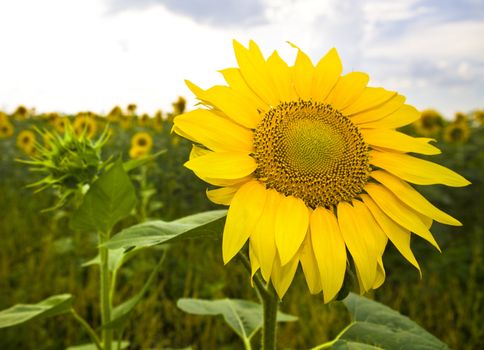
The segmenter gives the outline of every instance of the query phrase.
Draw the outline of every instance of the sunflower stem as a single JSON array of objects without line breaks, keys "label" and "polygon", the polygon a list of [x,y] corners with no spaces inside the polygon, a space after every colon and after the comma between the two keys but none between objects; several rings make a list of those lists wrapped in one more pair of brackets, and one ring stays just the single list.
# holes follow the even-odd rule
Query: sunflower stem
[{"label": "sunflower stem", "polygon": [[[102,244],[109,240],[109,233],[98,232],[99,239],[100,268],[100,292],[101,296],[100,300],[102,324],[103,326],[110,322],[111,318],[112,303],[111,302],[111,281],[110,283],[111,278],[109,268],[109,249]],[[106,328],[102,328],[102,341],[104,350],[111,350],[113,332],[112,329]]]},{"label": "sunflower stem", "polygon": [[[277,315],[279,303],[279,299],[276,292],[271,283],[265,283],[259,271],[252,276],[253,283],[263,307],[263,322],[262,329],[261,350],[276,350],[277,319]],[[251,273],[251,266],[250,261],[246,254],[239,251],[238,255],[245,268]]]}]

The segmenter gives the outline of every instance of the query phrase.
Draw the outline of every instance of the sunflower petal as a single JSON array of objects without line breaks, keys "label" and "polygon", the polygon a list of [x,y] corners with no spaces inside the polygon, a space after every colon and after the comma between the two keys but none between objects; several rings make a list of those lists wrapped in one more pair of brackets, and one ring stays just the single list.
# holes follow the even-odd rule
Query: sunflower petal
[{"label": "sunflower petal", "polygon": [[249,87],[244,79],[241,74],[240,69],[236,68],[228,68],[220,71],[228,85],[233,89],[244,96],[248,98],[253,100],[260,110],[264,110],[264,111],[269,109],[269,105],[265,102]]},{"label": "sunflower petal", "polygon": [[183,130],[183,136],[193,141],[201,144],[214,151],[229,151],[249,153],[253,152],[253,132],[231,121],[230,119],[221,117],[208,110],[198,109],[176,117],[174,120],[174,126],[175,130]]},{"label": "sunflower petal", "polygon": [[300,99],[306,100],[311,98],[311,91],[312,83],[314,72],[314,67],[309,57],[301,50],[295,46],[291,44],[294,47],[298,49],[298,53],[296,59],[293,69],[293,80],[295,85],[295,89]]},{"label": "sunflower petal", "polygon": [[366,232],[361,231],[360,222],[361,219],[352,205],[346,202],[340,202],[337,207],[337,213],[339,226],[346,245],[354,261],[361,278],[362,291],[367,291],[371,289],[375,280],[376,272],[376,262],[377,254],[375,248],[375,246],[372,241],[373,237]]},{"label": "sunflower petal", "polygon": [[384,213],[397,223],[407,229],[408,229],[426,240],[440,251],[440,248],[425,223],[420,218],[419,214],[400,201],[397,197],[383,186],[373,183],[369,183],[365,186],[365,190]]},{"label": "sunflower petal", "polygon": [[412,123],[420,118],[421,113],[417,109],[412,106],[404,104],[398,109],[392,113],[380,119],[371,121],[366,123],[360,124],[360,128],[395,129]]},{"label": "sunflower petal", "polygon": [[300,248],[299,256],[304,275],[309,289],[311,294],[316,294],[322,291],[321,277],[319,271],[318,266],[311,242],[311,233],[309,230],[308,233]]},{"label": "sunflower petal", "polygon": [[269,282],[276,253],[275,232],[275,218],[281,195],[274,190],[267,190],[267,196],[263,212],[253,232],[251,233],[250,240],[252,246],[257,255],[261,270],[262,275],[265,280]]},{"label": "sunflower petal", "polygon": [[366,87],[370,77],[366,74],[361,72],[352,72],[340,77],[340,78],[326,99],[326,103],[330,104],[336,109],[340,111],[349,106],[357,100],[361,95]]},{"label": "sunflower petal", "polygon": [[253,277],[260,267],[260,264],[257,257],[251,244],[249,244],[249,258],[251,265],[251,284],[253,288]]},{"label": "sunflower petal", "polygon": [[212,190],[207,190],[206,192],[208,199],[214,203],[224,205],[230,205],[231,202],[235,194],[240,188],[243,185],[241,184],[239,185],[224,187]]},{"label": "sunflower petal", "polygon": [[297,99],[292,80],[292,73],[291,69],[283,59],[279,55],[275,50],[272,55],[268,58],[267,62],[267,66],[272,79],[275,83],[278,96],[280,102],[285,101],[289,101],[295,99]]},{"label": "sunflower petal", "polygon": [[275,228],[275,240],[282,267],[286,264],[295,256],[301,245],[307,233],[309,221],[309,216],[308,209],[305,204],[301,199],[290,196],[281,198],[278,209],[277,210]]},{"label": "sunflower petal", "polygon": [[229,208],[223,234],[222,250],[224,263],[228,263],[243,246],[253,231],[262,213],[266,199],[266,191],[264,186],[257,181],[251,181],[240,188],[233,198]]},{"label": "sunflower petal", "polygon": [[251,174],[257,167],[256,160],[247,154],[236,152],[213,152],[190,160],[184,164],[189,169],[193,171],[199,176],[211,178],[233,179],[237,179]]},{"label": "sunflower petal", "polygon": [[350,115],[368,110],[369,109],[377,107],[381,105],[389,100],[397,94],[396,92],[386,90],[382,88],[366,87],[361,94],[352,104],[341,110],[344,115]]},{"label": "sunflower petal", "polygon": [[291,284],[297,269],[299,261],[299,256],[295,255],[290,261],[282,266],[278,255],[277,254],[273,266],[273,270],[271,276],[271,280],[274,287],[280,299],[282,299]]},{"label": "sunflower petal", "polygon": [[405,97],[397,94],[389,100],[383,104],[377,107],[357,113],[350,115],[352,122],[359,125],[360,124],[376,121],[395,112],[400,108],[401,108],[405,101]]},{"label": "sunflower petal", "polygon": [[316,101],[324,101],[338,80],[342,72],[343,67],[337,51],[333,48],[319,61],[315,68],[314,75],[312,82],[312,98]]},{"label": "sunflower petal", "polygon": [[404,228],[388,217],[368,195],[364,194],[361,197],[375,219],[387,236],[397,249],[403,256],[407,260],[421,272],[419,265],[411,249],[410,244],[411,235],[410,231]]},{"label": "sunflower petal", "polygon": [[374,150],[370,152],[370,163],[384,169],[406,181],[420,185],[441,184],[454,187],[462,187],[471,184],[465,178],[449,169],[437,164],[404,154],[391,152],[382,152]]},{"label": "sunflower petal", "polygon": [[274,85],[267,71],[266,63],[259,49],[255,43],[252,40],[249,45],[249,49],[247,49],[234,39],[233,45],[236,58],[242,75],[247,84],[263,101],[269,105],[277,105],[278,103],[277,97],[274,91],[275,89]]},{"label": "sunflower petal", "polygon": [[396,177],[384,171],[379,170],[371,173],[372,177],[381,183],[396,195],[397,195],[400,200],[417,211],[428,217],[444,224],[459,226],[463,225],[459,221],[437,208],[433,205],[412,187],[410,185]]},{"label": "sunflower petal", "polygon": [[440,154],[441,152],[438,148],[428,143],[428,141],[432,139],[424,138],[415,138],[394,130],[376,129],[360,129],[366,143],[370,145],[394,150],[402,152],[411,152],[431,155]]},{"label": "sunflower petal", "polygon": [[319,271],[323,290],[324,302],[327,303],[335,297],[341,288],[343,283],[346,270],[346,248],[335,215],[330,211],[321,207],[317,207],[312,213],[310,219],[311,240]]}]

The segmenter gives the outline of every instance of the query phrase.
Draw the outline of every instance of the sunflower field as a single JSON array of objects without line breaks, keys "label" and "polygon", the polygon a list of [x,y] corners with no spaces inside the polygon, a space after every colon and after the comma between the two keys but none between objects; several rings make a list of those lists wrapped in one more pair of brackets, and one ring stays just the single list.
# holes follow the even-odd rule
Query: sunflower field
[{"label": "sunflower field", "polygon": [[[90,342],[89,334],[74,319],[83,319],[97,332],[106,332],[101,323],[103,311],[94,306],[99,303],[99,268],[93,268],[97,251],[97,236],[71,225],[72,213],[80,205],[75,183],[83,183],[95,172],[99,172],[97,159],[106,160],[113,169],[123,161],[137,201],[114,226],[113,232],[154,219],[169,222],[193,214],[225,208],[207,200],[205,193],[209,186],[183,166],[192,151],[192,144],[172,131],[175,117],[185,112],[185,101],[181,96],[169,112],[158,111],[154,115],[138,114],[134,104],[124,109],[115,106],[106,116],[84,111],[74,115],[36,112],[20,105],[14,112],[0,111],[0,311],[17,304],[34,304],[55,294],[69,293],[75,297],[69,301],[74,316],[58,311],[58,315],[0,329],[0,349],[97,349],[89,346],[73,346]],[[432,160],[459,173],[473,184],[463,188],[453,188],[416,186],[421,193],[439,208],[461,221],[464,226],[450,227],[435,222],[431,229],[441,248],[442,254],[421,240],[412,240],[412,249],[420,265],[421,275],[400,257],[396,249],[389,245],[383,258],[387,269],[386,282],[377,290],[369,292],[369,297],[407,316],[453,349],[478,349],[484,347],[484,293],[482,287],[484,280],[484,231],[483,212],[484,149],[483,110],[444,118],[437,110],[424,110],[420,119],[403,129],[410,135],[435,139],[435,145],[443,152]],[[235,332],[230,332],[222,317],[199,316],[179,300],[236,298],[257,301],[257,296],[243,265],[237,258],[224,266],[219,235],[203,239],[176,240],[148,249],[142,249],[119,270],[112,302],[119,305],[126,299],[136,306],[115,333],[123,339],[112,348],[147,349],[244,349]],[[324,349],[316,346],[337,336],[351,318],[342,303],[323,304],[321,295],[309,295],[303,273],[298,273],[279,306],[283,314],[277,337],[282,349]],[[47,161],[44,155],[51,155],[63,146],[69,154],[87,154],[80,161],[89,163],[94,156],[93,168],[71,172],[71,177],[44,174],[41,169]],[[60,196],[59,186],[70,189]],[[78,141],[68,143],[70,137]]]}]

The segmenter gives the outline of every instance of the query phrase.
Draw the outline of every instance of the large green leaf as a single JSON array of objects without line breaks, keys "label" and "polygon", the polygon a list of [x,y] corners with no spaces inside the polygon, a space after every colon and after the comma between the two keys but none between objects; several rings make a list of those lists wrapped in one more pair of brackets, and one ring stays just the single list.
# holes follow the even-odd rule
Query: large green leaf
[{"label": "large green leaf", "polygon": [[207,237],[218,237],[222,231],[227,210],[215,210],[192,215],[176,220],[169,222],[160,220],[145,222],[125,229],[111,238],[105,245],[111,249],[116,249],[124,247],[147,247],[165,243],[174,242],[180,240]]},{"label": "large green leaf", "polygon": [[352,316],[353,321],[339,337],[339,338],[334,344],[333,349],[340,350],[351,349],[366,350],[374,349],[397,350],[411,350],[415,349],[424,350],[437,350],[448,349],[448,346],[432,335],[407,317],[378,302],[350,293],[343,302],[348,309]]},{"label": "large green leaf", "polygon": [[97,231],[106,232],[110,231],[114,224],[129,214],[136,204],[136,199],[135,190],[128,176],[123,168],[123,163],[119,159],[94,182],[84,197],[81,205],[74,214],[70,222],[71,228],[86,231]]},{"label": "large green leaf", "polygon": [[[204,300],[198,299],[182,298],[177,301],[177,306],[184,311],[191,314],[202,315],[222,315],[227,324],[244,340],[250,339],[262,325],[263,319],[263,314],[262,305],[249,301],[237,299]],[[298,318],[278,311],[277,317],[277,321],[281,322],[294,321]]]},{"label": "large green leaf", "polygon": [[18,304],[11,307],[0,312],[0,328],[3,328],[13,326],[35,319],[40,319],[49,317],[69,312],[72,305],[72,295],[68,294],[61,294],[52,296],[36,304]]}]

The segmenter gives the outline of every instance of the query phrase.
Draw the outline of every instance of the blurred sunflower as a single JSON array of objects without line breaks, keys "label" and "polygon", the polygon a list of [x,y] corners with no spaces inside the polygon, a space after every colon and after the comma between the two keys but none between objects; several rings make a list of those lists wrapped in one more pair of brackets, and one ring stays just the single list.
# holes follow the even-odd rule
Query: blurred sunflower
[{"label": "blurred sunflower", "polygon": [[129,157],[133,159],[137,159],[147,155],[150,153],[150,150],[145,148],[134,146],[132,146],[129,151]]},{"label": "blurred sunflower", "polygon": [[478,125],[482,126],[484,123],[484,110],[478,110],[473,113],[474,120],[478,123]]},{"label": "blurred sunflower", "polygon": [[56,131],[60,133],[64,133],[66,129],[66,124],[70,122],[69,121],[67,117],[60,117],[60,116],[53,121],[53,125]]},{"label": "blurred sunflower", "polygon": [[463,122],[455,122],[451,123],[445,127],[443,137],[446,142],[451,143],[466,143],[470,136],[470,129],[467,123]]},{"label": "blurred sunflower", "polygon": [[421,114],[421,118],[417,119],[414,123],[415,128],[418,134],[425,136],[437,136],[442,129],[444,125],[444,120],[441,114],[437,111],[433,109],[426,109],[428,110],[423,110]]},{"label": "blurred sunflower", "polygon": [[0,112],[0,123],[9,122],[9,118],[8,115],[1,111]]},{"label": "blurred sunflower", "polygon": [[189,82],[189,87],[206,108],[189,112],[175,118],[173,131],[197,144],[185,166],[205,181],[220,188],[207,191],[208,196],[214,203],[230,205],[223,234],[223,261],[228,263],[247,242],[253,273],[260,269],[263,278],[272,283],[281,299],[286,292],[300,262],[311,293],[323,292],[325,302],[332,300],[341,289],[350,255],[354,264],[362,292],[379,287],[385,278],[382,256],[389,239],[409,262],[419,268],[410,246],[411,231],[440,248],[429,230],[433,220],[452,225],[462,225],[458,221],[435,207],[406,182],[424,185],[440,183],[450,186],[464,186],[470,184],[467,180],[445,167],[411,156],[407,152],[430,155],[441,152],[425,138],[413,138],[394,129],[419,120],[420,114],[414,107],[406,104],[404,96],[381,88],[367,87],[369,76],[358,71],[341,76],[342,64],[335,49],[330,50],[315,66],[299,48],[294,66],[290,66],[275,52],[266,60],[253,40],[247,49],[234,40],[235,54],[239,67],[221,70],[228,86],[216,86],[204,90]]},{"label": "blurred sunflower", "polygon": [[14,119],[19,120],[24,120],[28,118],[29,116],[29,112],[27,108],[25,106],[21,105],[17,107],[17,108],[12,115]]},{"label": "blurred sunflower", "polygon": [[464,113],[458,112],[457,112],[454,117],[454,122],[457,123],[466,123],[468,122],[468,118]]},{"label": "blurred sunflower", "polygon": [[96,134],[97,130],[97,125],[96,121],[92,116],[80,113],[76,117],[73,124],[74,131],[78,136],[84,133],[88,139],[90,139]]},{"label": "blurred sunflower", "polygon": [[119,121],[122,114],[122,111],[120,107],[119,106],[115,106],[108,114],[107,116],[107,120],[110,122],[117,122]]},{"label": "blurred sunflower", "polygon": [[145,150],[148,152],[150,151],[153,145],[153,140],[150,134],[146,132],[137,132],[132,136],[131,141],[131,148],[137,148]]},{"label": "blurred sunflower", "polygon": [[14,131],[13,125],[7,120],[3,121],[0,120],[0,138],[5,138],[9,137],[13,135]]},{"label": "blurred sunflower", "polygon": [[141,126],[148,126],[150,122],[150,118],[148,114],[145,113],[141,115],[141,116],[138,120],[138,124]]},{"label": "blurred sunflower", "polygon": [[177,101],[173,103],[172,102],[173,109],[173,113],[174,115],[178,115],[184,113],[186,106],[186,99],[181,96],[179,96]]},{"label": "blurred sunflower", "polygon": [[31,155],[35,154],[35,151],[36,137],[34,132],[30,130],[23,130],[18,133],[16,140],[16,144],[18,148],[24,152],[29,155]]}]

